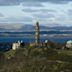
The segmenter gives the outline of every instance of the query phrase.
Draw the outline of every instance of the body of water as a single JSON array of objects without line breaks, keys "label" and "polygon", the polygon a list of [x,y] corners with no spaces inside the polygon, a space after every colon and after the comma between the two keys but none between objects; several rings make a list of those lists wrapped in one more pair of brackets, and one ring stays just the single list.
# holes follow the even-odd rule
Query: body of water
[{"label": "body of water", "polygon": [[[20,37],[22,38],[18,37],[0,37],[0,42],[17,42],[18,40],[21,41],[22,40],[24,42],[31,43],[29,42],[34,42],[36,40],[33,38],[26,38]],[[50,38],[41,38],[40,41],[43,42],[46,40],[48,40],[59,43],[64,43],[69,40],[72,40],[72,38],[52,38],[48,37]]]},{"label": "body of water", "polygon": [[[36,40],[34,38],[30,38],[20,37],[0,37],[0,42],[17,42],[18,40],[21,41],[22,40],[24,42],[34,42]],[[51,38],[53,37],[49,38],[51,37],[47,38],[43,37],[39,40],[42,41],[48,40],[53,41],[59,43],[64,43],[68,40],[72,40],[72,38],[66,37],[68,38]],[[69,31],[63,31],[65,32],[61,31],[40,31],[40,34],[72,34],[72,31],[68,32]],[[9,34],[7,35],[14,34],[19,34],[17,35],[22,34],[30,34],[34,35],[36,33],[33,31],[30,32],[0,32],[0,36],[2,33],[5,34]]]},{"label": "body of water", "polygon": [[[40,31],[40,34],[72,34],[72,31]],[[4,34],[2,33],[9,34],[35,34],[35,31],[27,31],[23,32],[0,32],[0,34]]]}]

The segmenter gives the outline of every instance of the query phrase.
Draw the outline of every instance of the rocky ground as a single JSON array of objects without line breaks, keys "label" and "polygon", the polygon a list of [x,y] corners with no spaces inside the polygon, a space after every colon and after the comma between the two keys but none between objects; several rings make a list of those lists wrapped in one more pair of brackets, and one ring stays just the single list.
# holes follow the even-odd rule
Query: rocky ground
[{"label": "rocky ground", "polygon": [[26,48],[21,48],[17,50],[13,51],[13,50],[8,51],[3,53],[2,51],[0,54],[0,72],[72,72],[72,51],[64,50],[60,50],[50,49],[46,47],[42,48],[38,47],[24,47]]}]

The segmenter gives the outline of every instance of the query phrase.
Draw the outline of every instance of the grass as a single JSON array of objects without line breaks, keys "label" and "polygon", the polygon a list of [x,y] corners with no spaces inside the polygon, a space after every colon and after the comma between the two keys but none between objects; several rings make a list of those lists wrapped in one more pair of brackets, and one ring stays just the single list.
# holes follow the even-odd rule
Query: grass
[{"label": "grass", "polygon": [[5,52],[4,54],[7,59],[11,59],[9,58],[14,57],[16,51],[12,50]]},{"label": "grass", "polygon": [[72,51],[70,50],[58,50],[58,53],[69,55],[72,55]]},{"label": "grass", "polygon": [[71,51],[69,52],[70,51],[60,50],[59,51],[51,49],[44,47],[45,48],[31,47],[27,47],[25,48],[21,48],[17,50],[14,51],[12,50],[9,51],[4,53],[0,53],[0,72],[72,72],[72,57],[71,53],[72,53]]}]

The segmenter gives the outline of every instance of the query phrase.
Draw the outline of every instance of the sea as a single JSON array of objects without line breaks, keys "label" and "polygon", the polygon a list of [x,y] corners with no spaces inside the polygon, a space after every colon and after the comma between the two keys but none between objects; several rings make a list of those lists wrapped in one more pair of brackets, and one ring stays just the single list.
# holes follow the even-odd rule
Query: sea
[{"label": "sea", "polygon": [[[34,42],[35,40],[35,38],[34,37],[28,38],[30,37],[26,38],[28,37],[15,37],[7,36],[9,37],[5,36],[7,37],[1,37],[0,35],[0,42],[12,42],[10,43],[20,41],[31,43],[29,42]],[[46,40],[48,40],[59,43],[64,43],[69,40],[72,40],[72,37],[59,37],[61,38],[57,37],[47,37],[49,38],[45,37],[43,37],[39,39],[41,40],[39,41],[44,42]],[[52,34],[50,35],[54,34],[58,35],[59,34],[72,34],[72,31],[40,31],[40,34],[43,34],[41,35],[45,34],[49,35]],[[7,35],[12,34],[17,34],[15,35],[24,34],[30,34],[34,35],[36,33],[33,31],[29,31],[31,32],[27,31],[29,32],[24,31],[26,32],[0,32],[0,34],[4,33],[2,34],[9,34]]]},{"label": "sea", "polygon": [[[11,43],[19,41],[22,41],[27,43],[34,42],[36,40],[34,38],[30,38],[20,37],[0,37],[0,42],[3,43],[3,42],[7,43],[5,42],[9,43],[10,42]],[[46,40],[47,40],[58,43],[64,43],[68,41],[68,40],[72,40],[72,38],[66,37],[68,38],[54,38],[50,37],[48,38],[40,38],[40,41],[43,42]]]},{"label": "sea", "polygon": [[[35,42],[35,38],[34,37],[30,37],[22,36],[24,37],[19,37],[20,34],[24,34],[29,35],[29,34],[33,36],[34,34],[35,36],[35,32],[33,31],[31,32],[0,32],[0,51],[4,51],[4,52],[9,50],[13,47],[12,46],[11,47],[12,43],[19,41],[24,41],[22,42],[28,43]],[[46,40],[48,40],[56,43],[65,44],[68,40],[72,40],[72,37],[40,37],[40,41],[43,42]],[[72,34],[72,31],[69,32],[65,31],[67,32],[55,31],[41,31],[40,34],[43,35],[45,34],[50,35],[57,34],[55,35],[62,34],[68,34],[66,35],[71,34]],[[15,37],[11,36],[13,35],[17,35]],[[3,37],[2,35],[7,35]]]}]

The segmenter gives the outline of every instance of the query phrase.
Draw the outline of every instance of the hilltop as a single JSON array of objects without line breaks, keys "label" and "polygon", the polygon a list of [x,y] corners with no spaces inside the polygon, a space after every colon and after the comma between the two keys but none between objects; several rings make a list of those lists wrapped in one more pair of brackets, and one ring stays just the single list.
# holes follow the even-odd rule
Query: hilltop
[{"label": "hilltop", "polygon": [[39,47],[23,47],[25,48],[20,48],[20,49],[13,51],[15,50],[11,50],[4,53],[1,52],[0,55],[0,72],[71,72],[72,70],[72,51],[64,50],[60,50],[50,49],[46,47],[41,48]]}]

